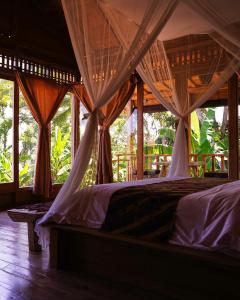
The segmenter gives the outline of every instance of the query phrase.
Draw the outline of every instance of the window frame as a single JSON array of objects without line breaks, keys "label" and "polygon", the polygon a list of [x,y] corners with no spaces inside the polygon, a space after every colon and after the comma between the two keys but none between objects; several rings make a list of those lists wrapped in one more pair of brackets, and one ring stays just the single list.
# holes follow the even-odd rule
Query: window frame
[{"label": "window frame", "polygon": [[[12,125],[13,133],[13,148],[12,167],[13,181],[5,183],[0,181],[0,193],[15,193],[23,191],[32,191],[33,186],[28,186],[20,187],[19,182],[19,86],[16,80],[15,75],[8,75],[0,73],[0,78],[6,80],[12,81],[13,83],[13,127]],[[53,183],[53,190],[58,191],[61,187],[63,183]],[[71,122],[71,131],[73,134],[73,122]],[[72,137],[71,139],[71,149],[73,146]],[[71,101],[71,111],[72,111],[73,101]],[[72,98],[73,100],[74,95],[72,92]],[[72,112],[71,116],[72,119]],[[73,156],[72,159],[73,162]]]},{"label": "window frame", "polygon": [[16,192],[19,188],[19,168],[18,164],[19,160],[18,153],[18,138],[19,132],[18,128],[19,124],[19,94],[18,85],[16,81],[15,75],[11,75],[1,74],[0,78],[5,80],[12,81],[13,83],[13,127],[12,125],[13,131],[13,154],[12,161],[13,163],[12,168],[13,178],[13,182],[5,183],[1,183],[0,181],[0,192]]}]

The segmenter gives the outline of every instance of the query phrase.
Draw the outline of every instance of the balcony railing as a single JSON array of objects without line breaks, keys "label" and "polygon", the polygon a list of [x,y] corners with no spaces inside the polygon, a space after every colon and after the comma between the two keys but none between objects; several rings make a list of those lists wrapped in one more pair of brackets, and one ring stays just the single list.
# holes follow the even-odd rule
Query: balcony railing
[{"label": "balcony railing", "polygon": [[[189,154],[189,175],[196,177],[203,177],[205,172],[214,172],[219,171],[223,172],[227,170],[227,157],[223,154]],[[112,161],[113,165],[114,180],[119,182],[124,181],[136,180],[137,170],[137,161],[136,154],[128,153],[118,153]],[[172,154],[144,154],[144,163],[145,177],[160,176],[166,176],[169,167],[172,159]]]}]

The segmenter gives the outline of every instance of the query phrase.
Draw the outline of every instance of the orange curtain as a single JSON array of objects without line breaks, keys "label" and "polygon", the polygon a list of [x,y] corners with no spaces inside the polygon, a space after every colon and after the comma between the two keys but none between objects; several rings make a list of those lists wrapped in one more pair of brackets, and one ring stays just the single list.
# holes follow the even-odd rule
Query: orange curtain
[{"label": "orange curtain", "polygon": [[[119,115],[122,111],[134,92],[135,86],[134,78],[131,78],[122,86],[114,96],[110,102],[101,109],[101,119],[99,119],[99,123],[100,127],[99,134],[98,159],[97,165],[96,184],[105,183],[111,183],[113,180],[112,162],[111,145],[111,139],[109,131],[109,128]],[[80,104],[80,100],[90,113],[93,109],[93,103],[88,95],[84,85],[79,85],[73,86],[73,92],[77,99]],[[79,130],[76,127],[75,131]]]},{"label": "orange curtain", "polygon": [[69,88],[69,85],[61,85],[45,80],[29,77],[19,73],[17,73],[17,81],[29,108],[34,118],[38,124],[39,129],[38,140],[37,158],[36,163],[34,182],[34,193],[47,199],[52,188],[50,160],[50,123],[62,101]]},{"label": "orange curtain", "polygon": [[99,184],[105,183],[109,183],[113,182],[112,160],[111,147],[111,139],[109,131],[109,128],[120,114],[133,94],[135,87],[135,82],[132,80],[128,80],[118,91],[111,100],[106,106],[102,108],[103,118],[100,122],[101,128],[99,131],[99,144],[98,153],[97,172],[96,183]]}]

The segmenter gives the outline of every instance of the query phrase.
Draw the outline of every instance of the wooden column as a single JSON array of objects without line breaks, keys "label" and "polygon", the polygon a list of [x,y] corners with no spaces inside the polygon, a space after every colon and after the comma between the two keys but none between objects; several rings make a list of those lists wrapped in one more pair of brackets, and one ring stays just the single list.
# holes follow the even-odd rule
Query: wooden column
[{"label": "wooden column", "polygon": [[14,94],[13,113],[13,133],[14,131],[13,138],[13,174],[15,189],[15,199],[16,203],[18,202],[19,180],[19,89],[17,81],[14,81]]},{"label": "wooden column", "polygon": [[127,164],[127,180],[130,181],[132,180],[132,176],[134,171],[136,170],[136,166],[134,164],[134,159],[132,156],[133,152],[132,133],[132,117],[131,119],[132,111],[132,100],[130,99],[127,104],[126,106],[127,122],[127,153],[129,154],[127,158],[128,159]]},{"label": "wooden column", "polygon": [[126,111],[128,123],[127,121],[127,135],[128,133],[127,140],[127,152],[130,154],[132,154],[133,150],[132,137],[132,127],[133,129],[131,117],[132,113],[132,100],[129,100],[126,106]]},{"label": "wooden column", "polygon": [[71,150],[72,162],[73,163],[75,156],[77,150],[79,145],[80,139],[80,119],[79,121],[80,115],[80,104],[76,97],[73,95],[72,94],[71,109],[72,120],[71,133],[71,142],[72,146]]},{"label": "wooden column", "polygon": [[143,111],[144,91],[144,85],[143,81],[139,78],[138,77],[137,90],[137,179],[143,179],[143,164],[144,166],[143,157],[144,147],[143,128]]},{"label": "wooden column", "polygon": [[239,170],[238,165],[238,131],[238,78],[236,74],[235,74],[229,79],[228,84],[228,105],[229,119],[228,123],[229,141],[229,179],[238,179],[238,174]]},{"label": "wooden column", "polygon": [[188,117],[188,129],[187,133],[188,145],[188,151],[189,155],[192,154],[192,150],[191,139],[192,130],[191,129],[191,113]]}]

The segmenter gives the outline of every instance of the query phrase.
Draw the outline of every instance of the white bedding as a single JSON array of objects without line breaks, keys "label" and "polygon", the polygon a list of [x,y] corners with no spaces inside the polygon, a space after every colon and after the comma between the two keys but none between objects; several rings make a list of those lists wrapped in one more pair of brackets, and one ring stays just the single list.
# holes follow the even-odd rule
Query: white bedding
[{"label": "white bedding", "polygon": [[175,231],[169,243],[190,247],[210,250],[222,252],[235,256],[240,257],[240,181],[235,181],[200,192],[188,195],[180,199],[176,213]]},{"label": "white bedding", "polygon": [[64,223],[68,224],[81,225],[92,228],[100,228],[105,219],[109,202],[113,193],[124,188],[134,186],[139,186],[163,182],[175,180],[181,180],[187,177],[173,177],[169,178],[163,177],[165,178],[157,178],[134,181],[118,183],[106,184],[94,185],[83,189],[74,194],[70,200],[69,198],[69,203],[67,207],[61,209],[55,210],[56,206],[54,202],[47,214],[41,219],[40,218],[39,224],[44,224],[50,221],[54,221],[58,223]]},{"label": "white bedding", "polygon": [[181,180],[187,177],[173,177],[169,178],[165,177],[163,178],[157,178],[149,179],[127,182],[95,185],[84,189],[80,190],[69,198],[68,206],[61,206],[61,203],[53,203],[49,210],[36,224],[35,230],[39,237],[39,242],[45,249],[49,243],[49,233],[47,228],[39,225],[44,225],[53,222],[64,224],[79,225],[96,229],[101,227],[105,219],[110,199],[113,193],[126,187],[146,185],[151,184],[175,180]]}]

